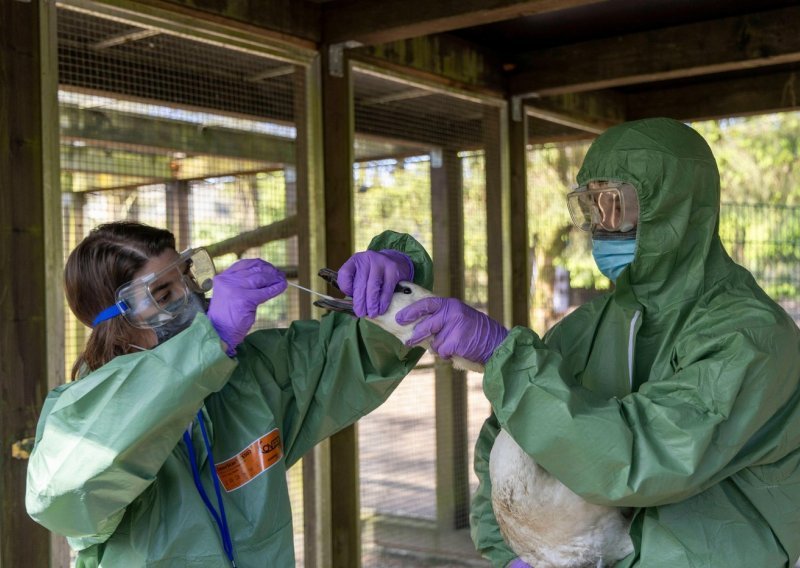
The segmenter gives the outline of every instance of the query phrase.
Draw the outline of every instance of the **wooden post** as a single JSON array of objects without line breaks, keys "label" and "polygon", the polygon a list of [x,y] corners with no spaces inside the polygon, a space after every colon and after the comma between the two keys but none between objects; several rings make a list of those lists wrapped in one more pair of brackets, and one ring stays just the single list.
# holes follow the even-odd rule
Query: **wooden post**
[{"label": "wooden post", "polygon": [[[323,147],[321,115],[320,72],[320,62],[316,61],[307,67],[297,67],[294,74],[295,96],[294,119],[297,133],[296,140],[295,184],[297,201],[298,269],[298,282],[303,286],[322,291],[324,281],[316,276],[316,272],[325,262],[325,218],[322,176]],[[327,568],[331,566],[330,552],[332,548],[332,524],[330,496],[330,442],[324,441],[303,457],[304,563],[305,568]],[[300,310],[301,320],[316,316],[312,298],[301,298]]]},{"label": "wooden post", "polygon": [[[437,358],[435,367],[436,463],[437,524],[442,531],[468,527],[469,506],[466,375],[464,371],[455,370],[450,363]],[[435,291],[438,295],[463,298],[465,285],[464,276],[464,228],[462,166],[456,148],[444,148],[431,153],[432,228]]]},{"label": "wooden post", "polygon": [[[24,502],[27,460],[12,458],[12,444],[34,435],[40,409],[48,389],[64,381],[63,331],[64,327],[61,280],[62,250],[58,141],[57,70],[55,35],[55,3],[42,0],[0,2],[0,291],[0,390],[2,397],[0,404],[0,566],[46,567],[51,565],[51,552],[60,542],[28,517]],[[53,565],[66,565],[65,557],[54,558]]]},{"label": "wooden post", "polygon": [[[328,267],[339,268],[354,251],[354,224],[352,186],[354,114],[352,92],[352,77],[349,64],[341,59],[335,61],[332,56],[344,57],[340,46],[323,46],[322,95],[325,202],[325,221],[326,262]],[[361,567],[358,441],[357,424],[341,431],[330,438],[330,503],[335,519],[331,526],[332,534],[331,568],[357,568]]]},{"label": "wooden post", "polygon": [[511,319],[511,308],[510,211],[510,201],[508,175],[508,143],[505,108],[486,106],[484,112],[484,140],[487,229],[487,269],[489,278],[488,301],[488,315],[508,326]]},{"label": "wooden post", "polygon": [[512,101],[512,105],[520,105],[516,110],[512,109],[508,130],[510,165],[510,170],[511,278],[512,299],[511,314],[511,325],[530,326],[530,315],[531,301],[530,297],[531,273],[530,248],[528,231],[527,202],[527,118],[523,110],[521,101]]}]

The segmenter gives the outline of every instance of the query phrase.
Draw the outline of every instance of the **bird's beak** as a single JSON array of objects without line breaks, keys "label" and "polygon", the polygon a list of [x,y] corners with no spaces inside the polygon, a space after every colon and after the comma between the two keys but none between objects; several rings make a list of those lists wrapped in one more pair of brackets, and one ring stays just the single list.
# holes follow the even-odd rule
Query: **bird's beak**
[{"label": "bird's beak", "polygon": [[[314,301],[314,305],[327,310],[346,313],[355,317],[353,309],[353,302],[351,298],[338,299],[336,298],[325,298]],[[339,288],[337,280],[338,276],[338,272],[329,268],[322,268],[318,273],[318,275],[339,291]]]}]

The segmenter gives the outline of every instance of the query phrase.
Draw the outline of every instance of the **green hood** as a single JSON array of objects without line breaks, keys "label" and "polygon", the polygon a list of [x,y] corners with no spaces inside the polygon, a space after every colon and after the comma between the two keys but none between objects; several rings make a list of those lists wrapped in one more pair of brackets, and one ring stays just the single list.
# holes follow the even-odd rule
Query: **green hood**
[{"label": "green hood", "polygon": [[718,231],[720,189],[718,168],[709,146],[697,132],[680,122],[665,117],[624,123],[607,131],[592,144],[578,175],[579,185],[598,179],[611,179],[631,183],[637,190],[640,202],[640,217],[635,258],[629,269],[624,271],[616,283],[622,302],[630,290],[638,303],[649,309],[657,309],[664,299],[677,296],[686,301],[703,293],[707,264],[721,252]]}]

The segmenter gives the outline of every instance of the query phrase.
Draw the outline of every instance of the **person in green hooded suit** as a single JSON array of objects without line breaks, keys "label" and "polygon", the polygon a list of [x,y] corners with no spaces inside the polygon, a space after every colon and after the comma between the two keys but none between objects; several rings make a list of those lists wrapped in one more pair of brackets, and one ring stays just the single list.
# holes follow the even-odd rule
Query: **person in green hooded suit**
[{"label": "person in green hooded suit", "polygon": [[[386,400],[424,351],[409,348],[371,322],[335,312],[318,320],[296,321],[287,328],[249,331],[255,320],[257,307],[282,293],[287,285],[285,274],[262,259],[243,259],[216,275],[208,253],[199,248],[177,253],[171,232],[137,223],[117,222],[96,227],[71,253],[65,268],[66,295],[73,313],[93,330],[73,370],[74,381],[52,390],[44,403],[28,468],[26,507],[33,520],[64,536],[77,554],[77,568],[267,567],[288,568],[295,566],[287,470],[317,443],[359,419]],[[387,231],[372,240],[370,250],[354,254],[339,270],[338,284],[353,300],[355,314],[373,316],[385,312],[400,279],[431,287],[433,266],[427,252],[410,236]],[[210,303],[204,296],[214,288]]]},{"label": "person in green hooded suit", "polygon": [[541,337],[523,326],[507,331],[498,323],[452,299],[424,300],[397,314],[398,322],[420,320],[409,343],[433,335],[432,345],[444,358],[456,355],[485,364],[484,392],[493,407],[476,444],[475,468],[481,482],[471,505],[472,536],[478,550],[497,567],[527,566],[504,542],[492,507],[489,455],[500,428],[506,431],[529,457],[589,503],[633,509],[629,531],[634,551],[615,565],[619,567],[791,567],[800,555],[800,331],[786,312],[765,294],[748,271],[731,261],[719,238],[720,183],[718,169],[710,148],[697,132],[676,120],[657,118],[626,123],[609,129],[594,141],[578,174],[579,189],[568,198],[575,223],[593,234],[593,253],[600,269],[616,282],[613,291],[578,308]]}]

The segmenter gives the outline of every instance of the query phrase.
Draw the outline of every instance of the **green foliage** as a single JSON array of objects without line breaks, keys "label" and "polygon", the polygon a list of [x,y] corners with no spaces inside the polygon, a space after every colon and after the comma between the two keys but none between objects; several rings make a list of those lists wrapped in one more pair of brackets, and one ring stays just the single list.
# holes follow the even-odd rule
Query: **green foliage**
[{"label": "green foliage", "polygon": [[462,168],[464,230],[465,300],[473,306],[480,309],[486,307],[488,300],[488,287],[489,277],[488,272],[487,239],[486,192],[485,158],[483,152],[460,153]]},{"label": "green foliage", "polygon": [[[265,172],[246,176],[231,176],[206,180],[192,184],[192,213],[193,245],[203,245],[221,241],[247,231],[276,222],[295,212],[292,204],[287,201],[287,190],[284,172]],[[258,307],[256,327],[283,327],[297,317],[296,309],[297,303],[295,294],[283,294],[278,297]],[[278,267],[296,266],[296,238],[274,242],[246,251],[242,257],[255,257],[264,259]],[[229,254],[214,259],[218,271],[224,270],[237,260],[235,255]]]},{"label": "green foliage", "polygon": [[430,192],[430,164],[427,157],[402,160],[387,160],[358,163],[354,168],[354,214],[356,250],[364,250],[374,236],[387,229],[410,234],[431,252],[432,248],[431,207]]},{"label": "green foliage", "polygon": [[795,205],[800,204],[800,169],[797,164],[797,158],[800,153],[800,111],[714,121],[697,122],[692,125],[708,142],[713,151],[720,169],[723,202],[748,203],[765,203]]},{"label": "green foliage", "polygon": [[562,267],[569,271],[571,288],[609,289],[610,283],[597,269],[591,255],[591,242],[589,234],[576,229],[572,224],[567,207],[566,196],[575,185],[577,173],[590,144],[589,142],[573,143],[554,143],[531,147],[528,152],[528,205],[529,241],[534,261],[532,280],[532,300],[531,322],[534,329],[542,333],[563,315],[553,311],[553,285],[555,267]]},{"label": "green foliage", "polygon": [[[356,250],[363,250],[374,236],[387,229],[408,233],[415,237],[433,255],[431,203],[430,161],[426,155],[398,160],[386,160],[357,163],[354,169],[354,199]],[[488,291],[486,221],[485,161],[483,151],[460,153],[465,223],[464,234],[465,289],[466,300],[476,307],[484,307],[487,301]]]},{"label": "green foliage", "polygon": [[800,224],[796,210],[800,202],[800,168],[796,165],[800,150],[800,113],[793,112],[697,123],[692,125],[707,139],[720,168],[722,202],[720,221],[720,237],[733,258],[752,272],[757,280],[771,296],[779,300],[797,297],[800,293]]}]

